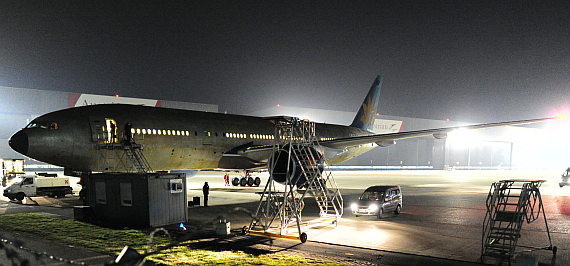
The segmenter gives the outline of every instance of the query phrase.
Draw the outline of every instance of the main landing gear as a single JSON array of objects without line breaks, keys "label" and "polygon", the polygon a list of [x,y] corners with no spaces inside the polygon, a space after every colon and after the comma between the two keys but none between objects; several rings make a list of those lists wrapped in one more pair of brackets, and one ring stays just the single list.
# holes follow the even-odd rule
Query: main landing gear
[{"label": "main landing gear", "polygon": [[261,181],[262,180],[258,177],[255,177],[247,175],[248,176],[243,177],[243,176],[238,177],[234,177],[231,182],[233,186],[243,186],[241,187],[250,186],[250,187],[254,186],[258,187],[260,185]]}]

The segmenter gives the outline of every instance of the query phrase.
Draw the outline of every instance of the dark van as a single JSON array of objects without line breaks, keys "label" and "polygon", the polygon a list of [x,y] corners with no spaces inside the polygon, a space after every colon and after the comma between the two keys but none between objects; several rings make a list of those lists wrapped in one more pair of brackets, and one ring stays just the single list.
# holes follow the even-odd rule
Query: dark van
[{"label": "dark van", "polygon": [[401,211],[402,205],[402,196],[400,187],[397,185],[389,186],[383,185],[385,186],[372,186],[366,189],[359,199],[358,202],[351,205],[352,212],[355,216],[374,215],[381,219],[385,212],[393,212],[398,215]]}]

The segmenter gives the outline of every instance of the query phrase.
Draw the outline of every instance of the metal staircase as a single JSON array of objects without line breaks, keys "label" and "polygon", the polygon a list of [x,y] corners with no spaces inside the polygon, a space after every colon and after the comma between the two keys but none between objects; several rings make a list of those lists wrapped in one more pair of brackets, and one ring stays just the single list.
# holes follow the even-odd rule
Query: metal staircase
[{"label": "metal staircase", "polygon": [[[143,151],[143,144],[137,143],[131,138],[129,143],[127,142],[125,137],[113,143],[106,139],[104,135],[100,136],[97,144],[97,148],[99,155],[98,167],[100,172],[134,172],[145,173],[153,171],[150,165],[144,156]],[[144,138],[138,141],[144,141]]]},{"label": "metal staircase", "polygon": [[[288,228],[292,225],[296,225],[299,235],[299,239],[304,243],[307,239],[307,235],[301,230],[301,224],[315,223],[315,221],[302,221],[301,213],[305,205],[304,201],[309,195],[314,198],[319,208],[319,216],[322,221],[331,221],[335,224],[341,219],[343,212],[343,200],[339,189],[332,175],[328,170],[324,156],[318,151],[319,147],[315,133],[315,122],[293,118],[282,117],[271,120],[276,126],[273,150],[274,152],[270,162],[270,177],[261,196],[260,202],[255,217],[252,221],[249,228],[250,233],[254,232],[260,226],[267,235],[272,228],[279,231],[273,235],[286,235]],[[285,173],[276,173],[276,162],[283,162],[278,156],[286,156],[287,167]],[[286,175],[285,184],[280,191],[274,181],[276,174]],[[280,226],[272,227],[274,220],[280,220]]]},{"label": "metal staircase", "polygon": [[145,157],[142,151],[142,145],[138,144],[133,144],[129,145],[124,145],[124,149],[126,157],[131,163],[133,168],[138,172],[141,173],[152,172],[152,169]]},{"label": "metal staircase", "polygon": [[484,257],[495,257],[503,260],[507,259],[510,264],[515,252],[517,246],[524,247],[517,244],[520,237],[523,222],[531,223],[539,218],[542,211],[550,245],[544,248],[528,247],[524,248],[552,250],[556,255],[556,247],[552,246],[551,239],[539,189],[544,180],[503,180],[492,184],[486,202],[487,210],[483,226],[481,260],[483,261]]}]

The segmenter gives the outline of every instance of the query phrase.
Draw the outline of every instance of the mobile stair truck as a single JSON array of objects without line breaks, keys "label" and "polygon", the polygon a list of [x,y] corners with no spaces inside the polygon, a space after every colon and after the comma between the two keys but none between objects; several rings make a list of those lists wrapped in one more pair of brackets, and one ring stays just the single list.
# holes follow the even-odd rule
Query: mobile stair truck
[{"label": "mobile stair truck", "polygon": [[11,200],[15,199],[19,201],[23,200],[26,197],[45,196],[54,197],[65,197],[65,195],[73,193],[68,177],[57,177],[57,174],[45,174],[40,173],[32,176],[22,176],[14,179],[8,187],[4,189],[3,195]]}]

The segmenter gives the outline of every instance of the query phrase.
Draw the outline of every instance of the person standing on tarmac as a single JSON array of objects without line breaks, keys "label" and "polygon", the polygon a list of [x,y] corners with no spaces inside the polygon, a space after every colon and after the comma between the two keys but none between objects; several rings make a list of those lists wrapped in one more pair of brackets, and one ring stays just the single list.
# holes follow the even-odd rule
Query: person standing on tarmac
[{"label": "person standing on tarmac", "polygon": [[205,183],[203,187],[204,203],[204,207],[208,207],[208,203],[209,187],[208,182],[205,182]]},{"label": "person standing on tarmac", "polygon": [[229,180],[230,178],[228,173],[226,172],[224,176],[224,178],[225,186],[229,186]]}]

